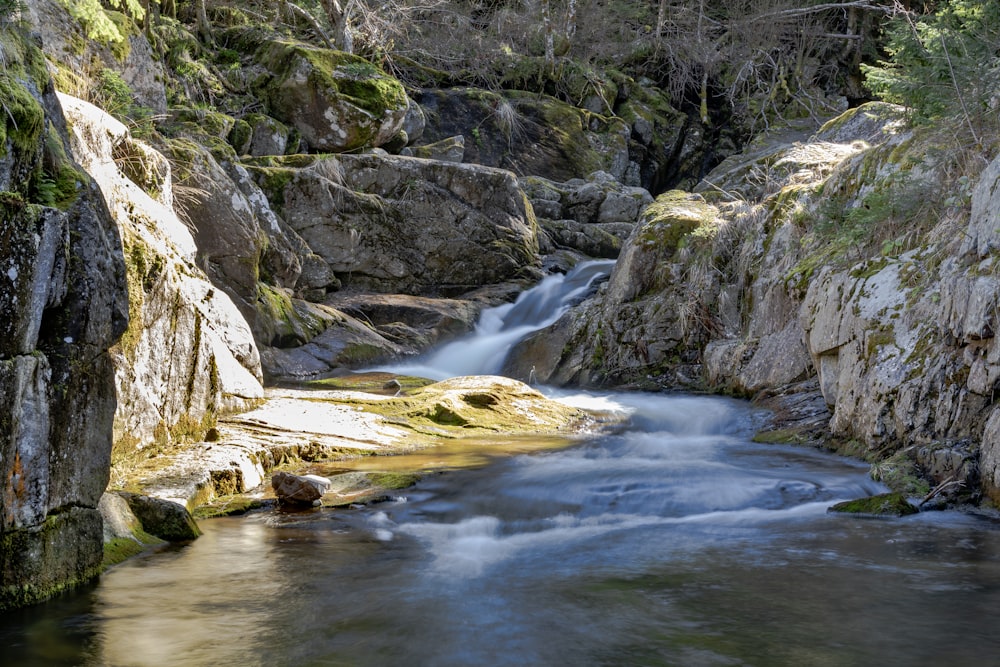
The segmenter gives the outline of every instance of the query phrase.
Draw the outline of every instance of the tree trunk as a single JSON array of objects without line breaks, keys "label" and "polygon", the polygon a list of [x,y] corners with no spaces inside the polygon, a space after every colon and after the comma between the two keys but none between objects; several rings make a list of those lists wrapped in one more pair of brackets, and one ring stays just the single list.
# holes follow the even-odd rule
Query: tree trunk
[{"label": "tree trunk", "polygon": [[555,59],[554,36],[551,13],[551,0],[542,0],[542,13],[545,43],[545,63],[550,73],[554,71]]},{"label": "tree trunk", "polygon": [[214,45],[214,37],[212,29],[207,17],[206,0],[197,0],[196,6],[198,30],[199,35],[204,43],[210,45]]},{"label": "tree trunk", "polygon": [[354,49],[353,44],[353,38],[348,23],[348,10],[351,8],[349,4],[342,6],[339,0],[321,0],[324,9],[327,15],[330,24],[333,30],[333,41],[337,46],[341,50],[348,53],[353,53]]}]

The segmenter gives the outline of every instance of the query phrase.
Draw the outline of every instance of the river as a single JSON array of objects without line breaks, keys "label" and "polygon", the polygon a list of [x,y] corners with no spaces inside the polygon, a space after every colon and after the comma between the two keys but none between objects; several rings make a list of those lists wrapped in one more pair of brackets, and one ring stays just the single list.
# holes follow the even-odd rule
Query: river
[{"label": "river", "polygon": [[867,465],[811,449],[753,443],[750,438],[764,415],[744,402],[712,397],[633,393],[594,395],[553,391],[561,399],[627,411],[630,419],[622,431],[532,453],[516,454],[469,463],[462,453],[446,449],[426,454],[453,470],[430,475],[388,502],[347,510],[269,511],[201,522],[206,535],[189,544],[142,555],[110,570],[94,585],[49,603],[0,616],[0,665],[204,666],[423,665],[433,666],[574,665],[891,665],[998,665],[1000,637],[993,629],[1000,606],[1000,525],[985,517],[955,512],[929,512],[901,519],[863,519],[826,512],[832,503],[885,490],[867,476]]}]

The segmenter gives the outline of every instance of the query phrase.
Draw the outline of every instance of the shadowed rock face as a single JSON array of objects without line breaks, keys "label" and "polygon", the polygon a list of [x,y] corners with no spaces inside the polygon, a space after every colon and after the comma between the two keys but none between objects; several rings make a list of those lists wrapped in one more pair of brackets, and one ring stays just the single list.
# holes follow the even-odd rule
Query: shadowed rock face
[{"label": "shadowed rock face", "polygon": [[[0,218],[0,403],[0,609],[35,602],[96,575],[102,559],[102,522],[96,507],[108,480],[115,405],[114,368],[107,350],[125,330],[128,312],[124,266],[118,232],[96,187],[69,159],[65,123],[38,49],[8,30],[2,37],[12,87],[0,96],[11,114],[5,114],[6,134],[0,149],[0,190],[4,190]],[[55,193],[37,188],[40,179],[56,183]]]}]

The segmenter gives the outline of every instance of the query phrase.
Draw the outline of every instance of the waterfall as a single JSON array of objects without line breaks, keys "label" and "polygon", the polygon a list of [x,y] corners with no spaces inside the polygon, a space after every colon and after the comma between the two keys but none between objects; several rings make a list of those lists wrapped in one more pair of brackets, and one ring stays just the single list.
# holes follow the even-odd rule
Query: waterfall
[{"label": "waterfall", "polygon": [[615,264],[615,260],[596,260],[580,263],[568,273],[547,276],[540,283],[520,294],[515,302],[483,310],[473,332],[467,336],[447,344],[410,363],[382,367],[375,369],[437,380],[460,376],[497,374],[513,346],[528,335],[553,324],[573,305],[577,304],[592,292],[596,283],[607,276]]}]

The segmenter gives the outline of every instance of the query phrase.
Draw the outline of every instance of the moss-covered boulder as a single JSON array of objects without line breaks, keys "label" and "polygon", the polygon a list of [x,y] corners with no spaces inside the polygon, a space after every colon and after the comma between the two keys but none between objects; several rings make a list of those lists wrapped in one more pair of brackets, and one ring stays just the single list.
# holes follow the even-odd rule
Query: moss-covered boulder
[{"label": "moss-covered boulder", "polygon": [[869,516],[891,516],[900,517],[918,513],[919,509],[908,501],[906,497],[898,493],[888,493],[837,503],[829,508],[829,512]]},{"label": "moss-covered boulder", "polygon": [[315,47],[299,42],[277,40],[264,43],[258,50],[255,57],[266,73],[256,84],[260,95],[274,117],[299,131],[303,139],[314,151],[337,152],[351,151],[368,146],[379,146],[391,140],[402,129],[408,106],[408,100],[402,85],[373,64],[357,56],[337,51]]},{"label": "moss-covered boulder", "polygon": [[191,515],[185,507],[172,501],[140,494],[122,492],[118,495],[124,498],[146,532],[168,541],[174,542],[191,540],[200,536],[201,532]]},{"label": "moss-covered boulder", "polygon": [[628,164],[627,127],[624,123],[579,109],[552,97],[512,91],[499,93],[473,88],[424,89],[417,98],[426,113],[427,124],[423,134],[424,143],[431,143],[460,135],[464,137],[465,161],[485,165],[509,169],[519,174],[541,174],[558,181],[581,178],[595,171],[606,170],[620,178],[624,176]]}]

